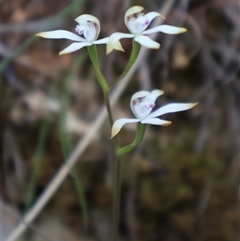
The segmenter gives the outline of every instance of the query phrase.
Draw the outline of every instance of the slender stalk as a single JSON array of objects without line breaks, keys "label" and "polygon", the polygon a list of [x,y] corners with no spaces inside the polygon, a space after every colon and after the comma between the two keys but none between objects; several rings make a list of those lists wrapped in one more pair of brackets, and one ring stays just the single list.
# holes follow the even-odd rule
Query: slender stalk
[{"label": "slender stalk", "polygon": [[128,63],[123,72],[123,73],[110,84],[110,88],[111,88],[120,80],[125,77],[127,73],[128,73],[132,66],[135,62],[139,54],[141,47],[141,45],[137,42],[133,40],[132,43],[132,49]]},{"label": "slender stalk", "polygon": [[111,109],[109,98],[109,91],[105,91],[107,92],[104,92],[104,99],[108,115],[109,121],[112,128],[113,123],[113,119]]},{"label": "slender stalk", "polygon": [[115,166],[115,171],[114,188],[115,186],[114,192],[113,211],[113,231],[112,235],[113,241],[118,241],[119,233],[119,222],[120,210],[121,184],[121,161],[120,157],[116,157]]},{"label": "slender stalk", "polygon": [[88,47],[88,50],[90,58],[94,67],[96,77],[101,88],[102,88],[104,94],[104,96],[106,92],[107,94],[110,89],[106,80],[101,71],[99,67],[98,58],[97,50],[95,45],[92,45]]},{"label": "slender stalk", "polygon": [[138,123],[136,133],[135,138],[132,143],[124,147],[118,149],[117,151],[117,155],[120,156],[130,152],[131,151],[140,143],[143,137],[145,132],[146,126],[145,124]]},{"label": "slender stalk", "polygon": [[[119,236],[119,221],[120,205],[121,183],[121,162],[120,157],[116,157],[114,177],[115,177],[114,184],[114,193],[113,214],[113,241],[117,241]],[[104,99],[108,115],[108,117],[111,127],[113,124],[113,120],[110,102],[109,99],[109,93],[110,89],[105,78],[101,72],[99,66],[97,54],[97,50],[95,46],[90,46],[89,48],[88,46],[88,51],[95,70],[96,77],[102,89],[104,95]],[[114,144],[115,154],[117,154],[117,150],[119,149],[118,142],[117,138],[113,138]]]},{"label": "slender stalk", "polygon": [[[113,229],[112,233],[113,241],[117,241],[119,236],[119,217],[120,211],[121,183],[121,160],[119,156],[116,156],[115,164],[114,177],[114,192],[113,211]],[[105,102],[109,120],[111,126],[113,125],[113,121],[108,91],[105,93],[104,94]],[[119,149],[118,140],[116,137],[112,140],[114,141],[115,154],[117,154],[117,150]]]}]

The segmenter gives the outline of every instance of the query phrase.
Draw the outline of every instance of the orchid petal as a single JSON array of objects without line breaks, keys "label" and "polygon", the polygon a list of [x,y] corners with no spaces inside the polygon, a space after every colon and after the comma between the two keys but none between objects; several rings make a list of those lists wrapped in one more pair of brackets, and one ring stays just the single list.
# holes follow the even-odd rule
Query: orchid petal
[{"label": "orchid petal", "polygon": [[112,127],[111,138],[112,138],[119,133],[119,132],[123,126],[124,125],[127,123],[136,123],[140,121],[141,120],[136,119],[132,119],[122,118],[124,119],[119,119],[116,121],[114,123]]},{"label": "orchid petal", "polygon": [[131,33],[135,35],[141,34],[148,26],[149,25],[149,21],[144,17],[146,16],[137,16],[139,17],[129,19],[128,24],[128,28],[130,32]]},{"label": "orchid petal", "polygon": [[96,23],[97,26],[96,27],[97,32],[96,35],[96,39],[98,38],[100,31],[100,23],[98,19],[98,18],[95,17],[95,16],[88,14],[85,14],[81,15],[74,20],[79,23],[80,25],[82,21],[90,21]]},{"label": "orchid petal", "polygon": [[153,108],[155,105],[155,101],[157,97],[163,94],[163,91],[159,90],[155,90],[151,92],[146,91],[142,91],[138,92],[132,96],[130,103],[130,106],[134,115],[139,119],[143,119],[147,117],[151,112]]},{"label": "orchid petal", "polygon": [[187,30],[186,28],[178,27],[167,25],[160,25],[144,31],[142,34],[149,34],[157,32],[162,32],[168,34],[178,34],[186,32]]},{"label": "orchid petal", "polygon": [[87,46],[91,46],[93,44],[88,42],[87,42],[84,42],[80,43],[73,43],[69,46],[60,52],[59,55],[61,55],[73,52]]},{"label": "orchid petal", "polygon": [[55,30],[53,31],[41,32],[35,35],[37,36],[45,38],[54,39],[67,39],[75,41],[81,41],[79,42],[86,41],[84,38],[82,38],[79,36],[75,34],[74,34],[71,32],[64,30]]},{"label": "orchid petal", "polygon": [[199,103],[171,103],[173,104],[169,104],[162,107],[150,114],[148,117],[149,118],[160,116],[167,113],[170,113],[182,111],[192,108],[198,104]]},{"label": "orchid petal", "polygon": [[109,37],[104,38],[99,40],[97,40],[92,43],[97,44],[107,44],[109,40]]},{"label": "orchid petal", "polygon": [[171,125],[172,122],[171,121],[167,121],[156,118],[150,118],[148,117],[142,120],[141,121],[142,124],[148,124],[159,125],[166,126]]},{"label": "orchid petal", "polygon": [[127,21],[127,26],[130,32],[136,35],[142,33],[150,24],[153,19],[158,16],[162,16],[159,13],[155,12],[151,12],[145,15],[140,13],[129,17]]},{"label": "orchid petal", "polygon": [[138,35],[133,39],[137,42],[143,46],[151,49],[157,49],[161,46],[160,45],[158,42],[154,41],[147,36],[139,35]]},{"label": "orchid petal", "polygon": [[135,116],[136,116],[136,115],[133,103],[134,101],[135,100],[146,96],[151,93],[148,91],[140,91],[136,93],[132,96],[132,97],[130,101],[130,106],[132,111]]},{"label": "orchid petal", "polygon": [[163,18],[164,19],[166,18],[164,17],[160,14],[157,12],[149,12],[151,13],[147,13],[147,14],[143,16],[149,21],[149,25],[154,18],[159,16]]},{"label": "orchid petal", "polygon": [[133,38],[134,36],[133,34],[129,34],[117,32],[115,33],[113,33],[109,38],[109,40],[107,44],[107,51],[106,49],[107,54],[108,54],[113,51],[113,49],[119,50],[120,51],[124,51],[124,49],[122,47],[121,43],[119,41],[120,39],[125,38]]},{"label": "orchid petal", "polygon": [[157,97],[159,97],[159,96],[164,94],[164,91],[156,89],[157,90],[153,90],[147,97],[152,99],[151,100],[155,102],[155,99],[156,101]]}]

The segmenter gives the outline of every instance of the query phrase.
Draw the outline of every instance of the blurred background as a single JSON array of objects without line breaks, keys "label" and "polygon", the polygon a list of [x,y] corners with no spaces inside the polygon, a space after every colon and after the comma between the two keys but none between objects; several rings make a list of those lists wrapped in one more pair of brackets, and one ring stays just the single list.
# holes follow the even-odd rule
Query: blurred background
[{"label": "blurred background", "polygon": [[[133,5],[140,5],[145,8],[145,12],[158,11],[166,17],[165,24],[188,28],[188,33],[172,36],[159,33],[155,40],[162,44],[160,50],[148,50],[146,59],[141,59],[139,65],[113,110],[114,119],[133,116],[128,105],[132,94],[140,90],[163,89],[165,94],[157,100],[156,107],[171,102],[199,102],[198,106],[182,113],[170,114],[162,118],[174,122],[170,127],[148,126],[143,142],[132,152],[122,158],[122,183],[120,233],[122,241],[232,241],[239,240],[239,169],[240,165],[239,112],[240,80],[239,67],[240,36],[239,27],[239,0],[143,0],[139,1],[113,0],[23,0],[13,1],[1,0],[1,37],[0,41],[1,75],[1,125],[2,155],[0,168],[1,174],[1,196],[2,234],[3,240],[42,193],[52,178],[57,172],[77,143],[87,133],[103,104],[103,96],[94,75],[86,48],[64,56],[57,55],[72,41],[37,38],[35,34],[41,31],[62,29],[74,32],[76,24],[74,19],[85,12],[97,17],[101,23],[100,39],[116,32],[127,32],[123,19],[125,11]],[[112,223],[114,151],[110,136],[110,127],[107,121],[78,160],[74,174],[67,178],[23,236],[17,240],[26,241],[72,241],[76,240],[91,241],[108,241]],[[98,46],[101,69],[109,82],[118,76],[126,65],[131,49],[131,40],[127,39],[121,41],[126,53],[114,51],[109,55],[105,55],[105,45]],[[127,125],[119,134],[121,145],[129,144],[134,137],[135,126]],[[79,192],[85,195],[86,206],[79,199]]]}]

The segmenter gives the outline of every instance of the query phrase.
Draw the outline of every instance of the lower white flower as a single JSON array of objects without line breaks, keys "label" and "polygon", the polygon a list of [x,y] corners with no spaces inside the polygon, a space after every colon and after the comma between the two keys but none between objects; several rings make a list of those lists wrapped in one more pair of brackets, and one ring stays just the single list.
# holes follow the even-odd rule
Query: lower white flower
[{"label": "lower white flower", "polygon": [[156,117],[169,113],[182,111],[187,110],[194,107],[194,106],[198,104],[199,103],[174,103],[168,104],[162,107],[151,113],[152,110],[155,105],[156,98],[164,93],[163,92],[162,90],[153,90],[152,92],[146,91],[141,91],[134,94],[131,99],[130,104],[131,109],[136,118],[131,119],[127,118],[123,118],[118,120],[113,124],[112,129],[111,138],[118,134],[121,129],[125,124],[130,123],[137,123],[158,125],[167,126],[171,124],[171,121],[162,120]]}]

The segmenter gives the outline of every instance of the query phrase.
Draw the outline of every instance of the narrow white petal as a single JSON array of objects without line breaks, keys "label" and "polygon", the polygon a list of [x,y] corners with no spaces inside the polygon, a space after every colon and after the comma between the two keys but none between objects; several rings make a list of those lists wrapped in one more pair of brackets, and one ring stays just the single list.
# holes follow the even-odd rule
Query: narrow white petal
[{"label": "narrow white petal", "polygon": [[93,42],[95,44],[107,44],[109,40],[109,37],[105,37],[107,38],[100,39]]},{"label": "narrow white petal", "polygon": [[139,35],[135,37],[134,40],[143,46],[151,49],[158,49],[160,46],[160,44],[154,41],[147,36]]},{"label": "narrow white petal", "polygon": [[156,118],[150,118],[148,117],[142,120],[141,121],[142,124],[148,124],[157,125],[161,125],[166,126],[171,125],[172,122],[171,121],[167,121]]},{"label": "narrow white petal", "polygon": [[55,30],[53,31],[41,32],[35,35],[37,36],[45,38],[54,39],[69,39],[74,41],[78,41],[83,42],[81,41],[86,41],[85,39],[75,34],[74,34],[71,32],[64,30]]},{"label": "narrow white petal", "polygon": [[168,25],[160,25],[144,31],[143,34],[149,34],[157,32],[162,32],[168,34],[178,34],[183,33],[187,31],[187,29],[181,27],[177,27]]},{"label": "narrow white petal", "polygon": [[60,52],[59,55],[61,55],[73,52],[87,46],[91,46],[93,44],[88,42],[87,42],[84,42],[80,43],[74,43],[69,46]]},{"label": "narrow white petal", "polygon": [[119,132],[123,126],[124,125],[127,123],[136,123],[140,121],[141,120],[135,119],[130,119],[125,118],[121,119],[118,119],[118,120],[114,122],[113,127],[112,125],[111,138],[112,138],[119,133]]},{"label": "narrow white petal", "polygon": [[191,108],[192,108],[198,104],[199,103],[171,103],[173,104],[169,104],[162,107],[150,114],[148,117],[149,118],[160,116],[164,114],[169,113],[177,112],[187,110]]},{"label": "narrow white petal", "polygon": [[116,32],[117,33],[113,33],[109,38],[107,45],[107,54],[108,54],[113,51],[113,49],[119,50],[120,51],[124,51],[124,49],[122,47],[121,43],[119,41],[120,39],[125,38],[133,38],[134,36],[133,34],[129,34]]}]

